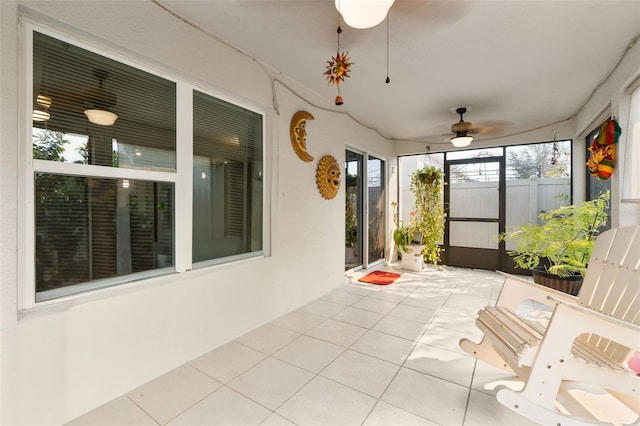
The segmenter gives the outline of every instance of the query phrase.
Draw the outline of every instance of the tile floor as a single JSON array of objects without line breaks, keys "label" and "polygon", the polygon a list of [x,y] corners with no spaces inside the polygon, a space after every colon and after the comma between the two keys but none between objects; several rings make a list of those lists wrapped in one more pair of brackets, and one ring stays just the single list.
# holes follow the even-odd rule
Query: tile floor
[{"label": "tile floor", "polygon": [[[418,273],[390,268],[385,269],[402,273],[402,277],[389,286],[376,286],[357,282],[364,272],[357,272],[347,278],[345,285],[314,301],[202,356],[72,421],[69,425],[215,425],[234,426],[257,425],[325,425],[330,426],[365,425],[466,425],[533,425],[495,401],[490,385],[509,376],[505,373],[467,356],[458,346],[459,338],[470,337],[478,341],[481,334],[473,324],[477,310],[496,299],[502,284],[502,277],[494,272],[453,268],[438,271],[431,269]],[[534,310],[534,306],[522,306],[523,310]]]}]

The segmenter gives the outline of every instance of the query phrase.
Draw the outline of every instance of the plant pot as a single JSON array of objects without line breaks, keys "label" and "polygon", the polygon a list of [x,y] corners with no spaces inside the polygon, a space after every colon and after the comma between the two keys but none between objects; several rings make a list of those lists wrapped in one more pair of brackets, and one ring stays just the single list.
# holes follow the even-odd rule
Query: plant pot
[{"label": "plant pot", "polygon": [[565,278],[561,278],[556,275],[548,273],[544,268],[534,268],[532,271],[533,281],[538,284],[560,291],[576,296],[580,290],[583,280],[582,274],[578,274]]}]

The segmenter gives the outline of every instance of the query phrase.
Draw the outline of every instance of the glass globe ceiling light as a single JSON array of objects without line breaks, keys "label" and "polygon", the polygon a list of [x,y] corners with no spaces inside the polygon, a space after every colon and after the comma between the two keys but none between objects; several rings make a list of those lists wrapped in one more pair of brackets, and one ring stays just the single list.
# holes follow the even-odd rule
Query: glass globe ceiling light
[{"label": "glass globe ceiling light", "polygon": [[473,137],[471,136],[466,135],[466,132],[462,132],[465,134],[461,136],[457,136],[450,139],[451,143],[456,147],[464,147],[469,146],[473,139]]},{"label": "glass globe ceiling light", "polygon": [[335,0],[335,6],[343,18],[346,24],[354,28],[361,29],[370,28],[376,26],[384,20],[390,8],[395,0]]},{"label": "glass globe ceiling light", "polygon": [[118,118],[118,115],[110,111],[108,106],[116,104],[116,98],[115,94],[110,94],[103,85],[104,80],[108,78],[109,74],[107,71],[99,69],[94,69],[94,75],[99,79],[99,84],[98,88],[89,89],[88,92],[89,103],[94,107],[84,110],[84,113],[91,123],[104,126],[112,126]]},{"label": "glass globe ceiling light", "polygon": [[109,126],[113,125],[117,119],[118,115],[110,111],[97,109],[88,109],[84,111],[84,113],[90,122],[98,125]]}]

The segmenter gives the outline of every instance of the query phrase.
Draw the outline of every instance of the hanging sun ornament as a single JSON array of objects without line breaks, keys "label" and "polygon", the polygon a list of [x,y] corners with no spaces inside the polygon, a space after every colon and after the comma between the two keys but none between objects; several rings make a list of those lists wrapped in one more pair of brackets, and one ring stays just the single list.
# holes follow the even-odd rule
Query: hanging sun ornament
[{"label": "hanging sun ornament", "polygon": [[331,60],[327,61],[328,64],[326,68],[327,70],[322,74],[325,75],[329,85],[336,85],[338,90],[338,95],[335,100],[336,105],[343,105],[343,100],[340,94],[340,85],[345,79],[349,77],[350,68],[353,64],[350,60],[348,52],[344,52],[340,53],[340,34],[342,30],[339,24],[337,29],[338,37],[338,46],[336,56],[332,57]]}]

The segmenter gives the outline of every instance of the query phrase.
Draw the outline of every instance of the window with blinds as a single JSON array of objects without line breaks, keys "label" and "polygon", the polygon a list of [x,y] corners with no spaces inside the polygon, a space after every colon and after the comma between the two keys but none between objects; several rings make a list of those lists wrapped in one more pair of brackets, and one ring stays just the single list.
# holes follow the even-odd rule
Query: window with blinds
[{"label": "window with blinds", "polygon": [[174,198],[176,167],[176,87],[175,83],[41,33],[33,31],[33,101],[32,154],[33,160],[35,301],[42,301],[143,277],[150,272],[173,266],[174,246]]},{"label": "window with blinds", "polygon": [[193,222],[192,262],[201,262],[250,253],[262,250],[262,115],[194,90],[193,103]]},{"label": "window with blinds", "polygon": [[[145,71],[117,60],[112,51],[103,55],[51,29],[28,25],[31,31],[31,91],[32,136],[30,142],[27,189],[34,198],[24,204],[32,206],[25,219],[34,227],[25,233],[29,237],[25,253],[29,254],[28,289],[34,289],[22,292],[21,306],[29,307],[36,303],[165,274],[190,270],[194,262],[199,267],[261,255],[263,251],[263,114],[199,92],[185,82]],[[178,128],[187,128],[193,123],[193,167],[178,169],[176,162]],[[193,219],[193,235],[176,234],[176,222],[191,215]],[[193,206],[175,206],[185,191],[193,191]],[[176,253],[175,247],[186,244],[192,240],[192,253]],[[179,90],[181,94],[193,93],[192,102],[177,96]],[[188,111],[179,118],[175,113],[179,106]],[[177,181],[192,183],[177,188]]]}]

